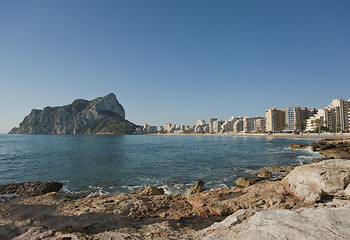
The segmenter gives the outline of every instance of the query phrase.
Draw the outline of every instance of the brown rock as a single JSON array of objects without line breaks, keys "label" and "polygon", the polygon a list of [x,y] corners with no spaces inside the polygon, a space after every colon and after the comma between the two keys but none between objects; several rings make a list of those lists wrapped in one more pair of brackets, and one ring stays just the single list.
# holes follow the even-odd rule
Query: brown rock
[{"label": "brown rock", "polygon": [[[295,166],[291,165],[293,166],[286,167],[280,166],[270,166],[264,167],[260,169],[254,171],[250,171],[250,173],[257,175],[258,177],[262,177],[266,174],[266,178],[270,178],[274,176],[272,175],[276,176],[275,180],[280,180],[288,174]],[[271,173],[271,177],[268,176],[270,175],[266,172],[270,172]],[[258,175],[261,174],[260,176]],[[267,173],[264,173],[265,172]]]},{"label": "brown rock", "polygon": [[149,196],[162,195],[164,194],[164,190],[163,188],[159,188],[152,186],[148,186],[138,192],[136,193],[142,196]]},{"label": "brown rock", "polygon": [[[72,239],[136,239],[140,238],[151,239],[189,239],[194,230],[208,227],[214,222],[220,220],[240,209],[293,208],[304,206],[302,202],[293,196],[287,193],[280,182],[273,182],[264,180],[246,188],[238,188],[234,190],[224,190],[206,191],[191,195],[172,194],[168,195],[143,195],[139,193],[124,193],[112,195],[93,195],[77,197],[71,194],[51,193],[34,197],[27,197],[17,198],[12,201],[8,201],[0,205],[0,238],[11,239],[15,237],[33,239],[37,236],[47,237],[51,239],[60,239],[72,237]],[[147,189],[155,189],[151,187]]]},{"label": "brown rock", "polygon": [[237,183],[235,184],[245,187],[247,187],[252,185],[259,181],[263,180],[263,178],[262,177],[252,178],[246,178],[248,179],[241,177],[239,177],[235,182]]},{"label": "brown rock", "polygon": [[24,182],[26,183],[9,184],[0,186],[0,195],[7,194],[15,194],[19,196],[36,196],[44,194],[51,192],[57,192],[62,188],[63,184],[58,182]]},{"label": "brown rock", "polygon": [[322,140],[312,143],[312,147],[313,151],[321,151],[319,152],[327,157],[339,158],[346,159],[350,159],[350,139],[343,139],[339,140],[329,139],[324,139],[326,140]]},{"label": "brown rock", "polygon": [[325,155],[327,157],[337,158],[344,159],[350,159],[350,151],[346,148],[341,149],[337,148],[331,148],[333,149],[328,149],[321,151],[321,154]]},{"label": "brown rock", "polygon": [[53,236],[54,234],[55,233],[51,230],[48,230],[42,227],[32,227],[27,231],[19,236],[18,236],[12,239],[15,240],[32,239],[42,239]]},{"label": "brown rock", "polygon": [[264,171],[260,172],[257,176],[262,178],[266,178],[264,179],[268,178],[272,178],[272,173],[268,171]]},{"label": "brown rock", "polygon": [[188,190],[188,194],[196,194],[202,191],[202,190],[204,186],[204,182],[202,181],[198,181],[197,183],[192,185],[190,189]]},{"label": "brown rock", "polygon": [[289,147],[291,150],[304,149],[305,149],[310,145],[306,144],[290,144]]},{"label": "brown rock", "polygon": [[322,161],[327,160],[333,159],[333,157],[323,157],[325,158],[320,158],[314,159],[309,162],[313,163],[317,163]]}]

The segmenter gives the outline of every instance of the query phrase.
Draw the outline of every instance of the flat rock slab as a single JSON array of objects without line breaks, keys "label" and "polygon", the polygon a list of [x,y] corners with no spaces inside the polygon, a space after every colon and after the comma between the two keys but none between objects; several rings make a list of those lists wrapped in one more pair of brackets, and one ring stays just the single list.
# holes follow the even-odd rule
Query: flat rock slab
[{"label": "flat rock slab", "polygon": [[[258,212],[247,220],[237,225],[237,217],[229,217],[220,224],[216,224],[215,228],[212,226],[203,230],[197,235],[197,239],[213,240],[222,239],[247,240],[294,239],[325,240],[350,239],[350,205],[338,208],[310,208],[302,211],[288,210],[277,210]],[[231,220],[232,224],[227,222]]]},{"label": "flat rock slab", "polygon": [[350,161],[342,159],[332,159],[330,160],[325,160],[321,162],[309,165],[298,166],[285,177],[282,182],[288,192],[305,201],[310,203],[318,201],[324,196],[331,195],[329,196],[347,195],[347,188],[350,182]]},{"label": "flat rock slab", "polygon": [[9,184],[0,186],[0,195],[7,196],[28,196],[26,197],[36,196],[44,194],[51,192],[57,192],[62,188],[63,184],[58,182],[27,182],[23,183]]}]

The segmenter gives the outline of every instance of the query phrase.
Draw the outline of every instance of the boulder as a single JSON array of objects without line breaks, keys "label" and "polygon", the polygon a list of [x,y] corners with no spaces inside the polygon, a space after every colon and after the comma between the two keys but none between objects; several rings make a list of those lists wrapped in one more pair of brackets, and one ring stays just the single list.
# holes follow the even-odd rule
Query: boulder
[{"label": "boulder", "polygon": [[[282,177],[286,176],[289,172],[295,168],[295,166],[293,165],[288,167],[278,166],[269,166],[258,169],[259,170],[250,171],[250,173],[257,175],[258,175],[263,172],[270,172],[271,173],[276,176]],[[265,173],[267,174],[269,173]]]},{"label": "boulder", "polygon": [[192,185],[190,189],[188,190],[188,194],[196,194],[201,192],[204,186],[204,182],[202,181],[198,181],[197,183]]},{"label": "boulder", "polygon": [[25,182],[23,183],[9,184],[0,186],[0,195],[13,194],[17,195],[18,196],[26,196],[28,197],[42,195],[51,192],[58,192],[63,186],[63,184],[58,182]]},{"label": "boulder", "polygon": [[335,145],[333,144],[326,144],[324,145],[320,145],[319,147],[319,151],[323,151],[329,149],[335,148]]},{"label": "boulder", "polygon": [[325,160],[318,163],[307,165],[298,166],[285,177],[282,181],[282,183],[288,192],[309,203],[319,201],[324,196],[346,195],[345,190],[350,182],[350,161],[342,159],[332,159],[330,160]]},{"label": "boulder", "polygon": [[265,178],[260,177],[254,178],[246,178],[240,177],[236,180],[236,184],[244,187],[248,187],[254,184],[259,181],[263,180]]},{"label": "boulder", "polygon": [[291,150],[304,149],[305,149],[310,145],[306,144],[290,144],[289,147]]},{"label": "boulder", "polygon": [[164,190],[163,188],[159,188],[152,186],[148,186],[138,192],[139,195],[144,196],[149,196],[162,195],[164,194]]},{"label": "boulder", "polygon": [[339,158],[344,159],[350,159],[350,148],[330,148],[332,149],[328,149],[321,151],[321,154],[325,155],[327,157]]},{"label": "boulder", "polygon": [[272,178],[272,173],[268,171],[264,171],[260,172],[257,176],[262,178],[266,178],[264,179],[268,178]]},{"label": "boulder", "polygon": [[317,158],[310,161],[312,163],[316,163],[326,160],[335,159],[332,157],[326,157],[322,158]]},{"label": "boulder", "polygon": [[335,140],[333,139],[324,139],[326,140],[322,140],[312,143],[312,150],[315,151],[320,151],[324,156],[329,157],[345,159],[350,159],[350,139]]},{"label": "boulder", "polygon": [[223,221],[201,231],[197,234],[195,239],[210,240],[215,240],[219,239],[224,240],[248,240],[293,239],[337,239],[341,240],[345,239],[349,239],[350,233],[350,220],[349,216],[350,212],[350,205],[338,208],[310,208],[302,211],[288,210],[277,210],[257,212],[251,217],[241,223],[234,214]]}]

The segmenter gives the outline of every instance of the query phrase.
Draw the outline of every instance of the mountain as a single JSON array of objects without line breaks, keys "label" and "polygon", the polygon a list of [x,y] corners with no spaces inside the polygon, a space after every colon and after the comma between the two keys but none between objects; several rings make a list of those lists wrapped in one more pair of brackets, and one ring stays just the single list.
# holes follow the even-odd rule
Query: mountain
[{"label": "mountain", "polygon": [[8,133],[13,134],[132,134],[138,126],[125,119],[125,111],[122,105],[118,101],[115,94],[111,93],[103,97],[100,97],[91,101],[80,99],[76,100],[71,104],[60,107],[46,107],[42,110],[33,109],[30,114],[26,116],[18,128],[14,128]]}]

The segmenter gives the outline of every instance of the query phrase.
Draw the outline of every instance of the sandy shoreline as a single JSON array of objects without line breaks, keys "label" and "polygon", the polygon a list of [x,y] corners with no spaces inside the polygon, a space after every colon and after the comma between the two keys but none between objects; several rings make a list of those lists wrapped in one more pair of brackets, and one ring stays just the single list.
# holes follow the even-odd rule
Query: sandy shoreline
[{"label": "sandy shoreline", "polygon": [[240,134],[226,133],[208,134],[210,133],[202,134],[196,134],[192,133],[188,134],[178,134],[175,133],[171,134],[146,134],[149,135],[154,135],[175,136],[180,136],[178,135],[185,136],[187,135],[192,136],[222,136],[243,137],[261,137],[282,138],[305,138],[326,139],[339,139],[346,138],[350,137],[350,133],[335,134],[331,133],[323,133],[319,134],[315,133],[302,133],[298,134],[280,133],[266,134],[268,133],[254,133]]}]

